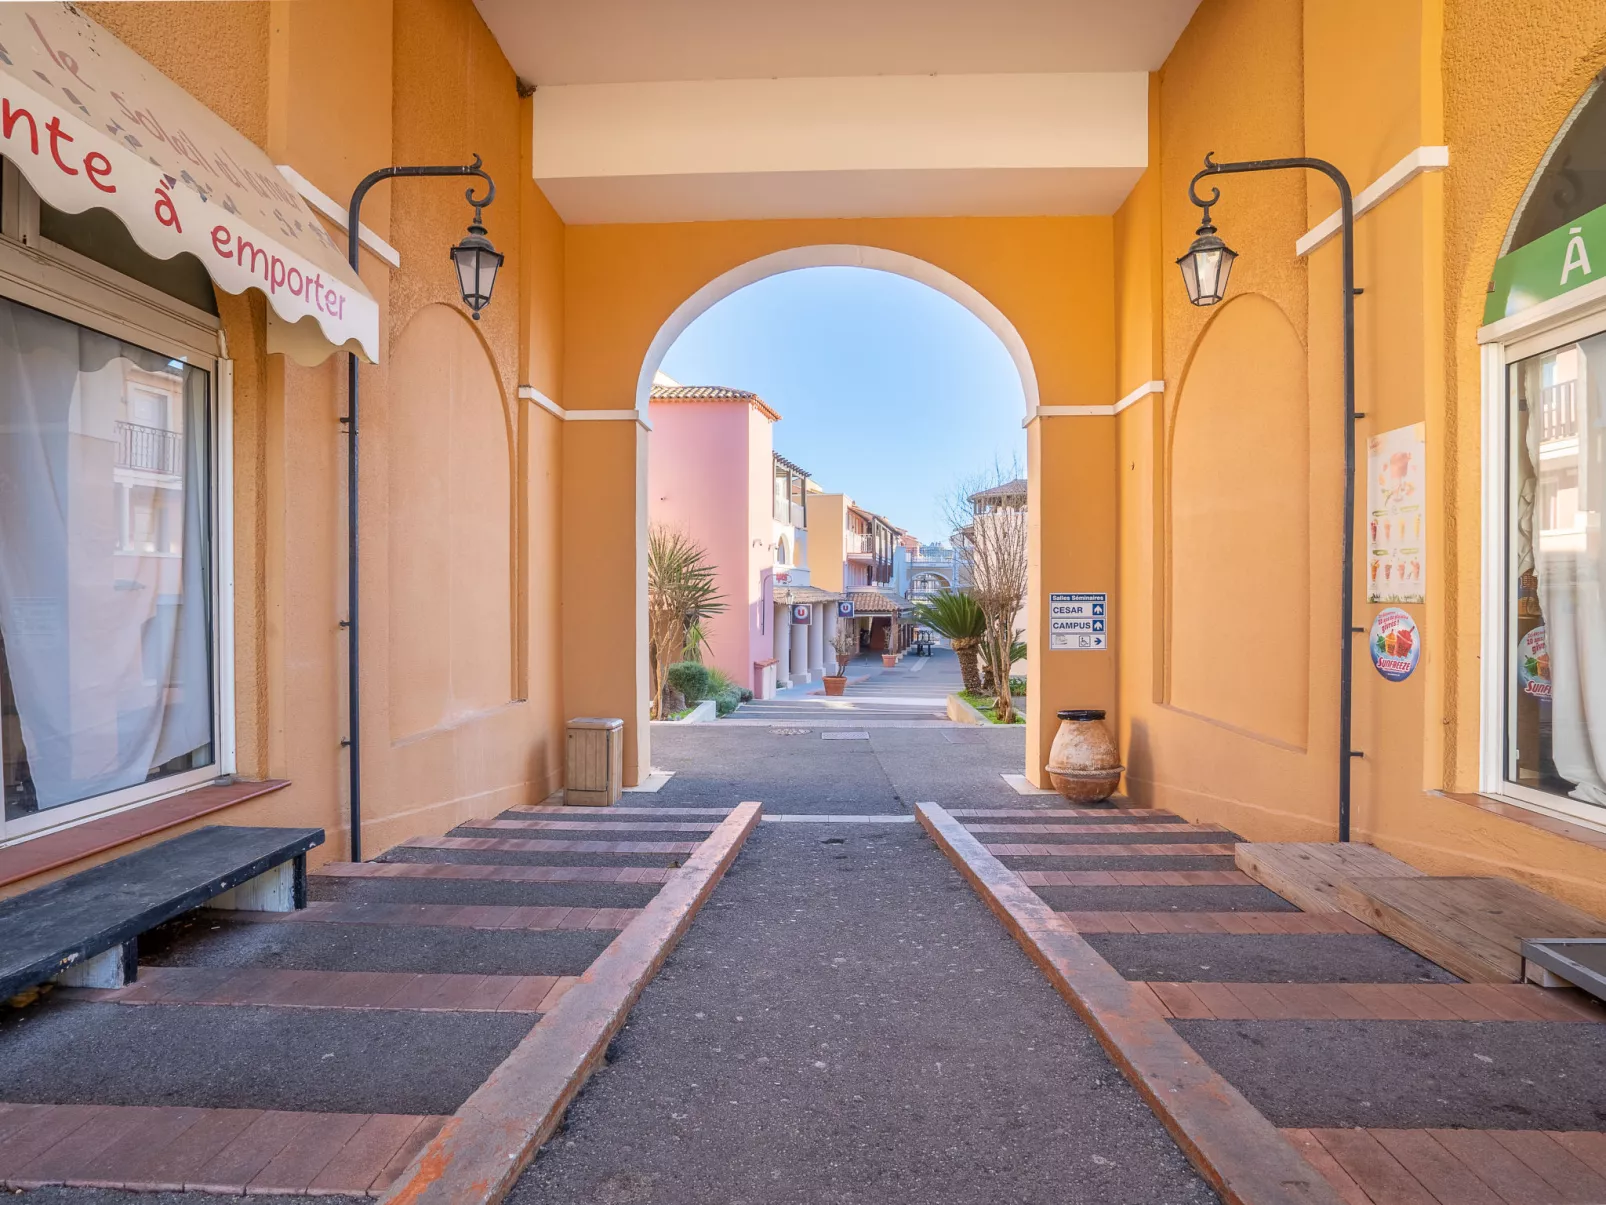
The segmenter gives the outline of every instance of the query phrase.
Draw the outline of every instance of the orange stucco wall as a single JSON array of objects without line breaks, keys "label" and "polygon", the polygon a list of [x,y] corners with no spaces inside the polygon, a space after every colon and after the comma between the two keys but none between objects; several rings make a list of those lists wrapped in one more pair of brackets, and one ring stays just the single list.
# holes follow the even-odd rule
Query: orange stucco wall
[{"label": "orange stucco wall", "polygon": [[[324,4],[91,4],[90,12],[239,129],[337,198],[375,164],[484,157],[503,190],[487,221],[508,262],[484,323],[462,321],[443,255],[468,216],[456,183],[382,185],[364,215],[403,255],[399,272],[368,256],[362,270],[383,305],[387,362],[364,370],[365,759],[370,850],[557,786],[562,717],[593,713],[627,718],[627,782],[650,767],[644,600],[649,415],[631,415],[648,345],[676,308],[711,280],[766,253],[823,243],[886,248],[930,262],[978,289],[1017,329],[1030,353],[1044,407],[1105,406],[1151,380],[1166,383],[1114,416],[1042,415],[1028,427],[1033,589],[1028,609],[1032,719],[1024,768],[1038,778],[1059,706],[1112,708],[1134,798],[1228,824],[1252,839],[1326,839],[1334,835],[1342,466],[1338,243],[1298,258],[1293,244],[1337,203],[1325,179],[1298,172],[1224,178],[1215,220],[1239,254],[1228,305],[1193,309],[1172,264],[1199,221],[1185,186],[1208,150],[1225,159],[1314,154],[1336,161],[1359,190],[1416,146],[1450,145],[1450,170],[1418,177],[1359,220],[1357,243],[1359,436],[1425,423],[1431,520],[1421,667],[1406,683],[1385,684],[1356,648],[1354,833],[1434,872],[1506,873],[1606,912],[1606,848],[1449,797],[1478,785],[1481,548],[1479,324],[1484,288],[1507,225],[1547,143],[1606,57],[1606,10],[1591,0],[1551,0],[1514,11],[1508,0],[1205,0],[1151,84],[1150,167],[1114,216],[689,223],[566,228],[530,180],[530,108],[470,0],[335,0]],[[344,727],[342,365],[301,368],[270,354],[260,297],[219,298],[236,374],[237,709],[242,774],[292,778],[294,786],[229,818],[327,826],[330,855],[343,853]],[[1095,655],[1046,652],[1047,592],[1113,590],[1112,650]],[[493,500],[497,517],[462,542],[495,599],[424,590],[417,555]],[[438,433],[448,454],[444,493],[421,504],[410,488]],[[420,356],[406,332],[425,329],[445,358],[394,383],[392,366]],[[573,411],[610,411],[608,421],[563,421],[517,395],[524,384]],[[474,631],[437,641],[407,636],[459,624]],[[446,526],[408,543],[421,513]]]},{"label": "orange stucco wall", "polygon": [[[365,172],[390,163],[457,163],[481,153],[500,190],[485,222],[507,262],[483,322],[467,321],[445,254],[471,218],[460,181],[389,182],[369,193],[362,220],[399,250],[400,270],[365,254],[361,272],[382,305],[383,362],[362,368],[362,544],[364,853],[547,793],[562,784],[558,589],[561,424],[517,395],[523,383],[557,396],[562,352],[562,225],[528,176],[528,101],[470,0],[344,0],[318,4],[93,4],[86,11],[246,135],[332,196],[344,199]],[[236,701],[241,776],[289,778],[291,787],[204,821],[324,826],[329,838],[315,858],[346,857],[345,637],[337,625],[345,613],[344,357],[307,369],[266,352],[266,311],[259,296],[218,296],[235,375]],[[448,584],[453,566],[468,570],[455,588]]]},{"label": "orange stucco wall", "polygon": [[[1423,421],[1427,440],[1430,540],[1428,602],[1407,607],[1423,630],[1423,663],[1406,683],[1388,684],[1373,671],[1362,638],[1355,649],[1354,834],[1436,873],[1509,874],[1596,910],[1606,909],[1606,852],[1598,843],[1503,816],[1444,794],[1476,790],[1479,740],[1480,386],[1476,339],[1485,285],[1507,224],[1544,148],[1590,78],[1606,64],[1606,17],[1596,4],[1558,0],[1515,20],[1509,4],[1430,1],[1287,5],[1274,0],[1205,0],[1158,76],[1152,165],[1115,220],[1121,385],[1163,377],[1167,390],[1119,415],[1120,731],[1133,797],[1227,824],[1252,839],[1332,839],[1336,815],[1339,553],[1342,439],[1339,242],[1298,259],[1293,242],[1337,206],[1328,181],[1296,172],[1217,178],[1223,197],[1213,216],[1239,254],[1229,303],[1210,311],[1188,306],[1171,260],[1185,248],[1199,219],[1185,188],[1208,150],[1224,160],[1310,154],[1335,161],[1359,191],[1416,146],[1450,145],[1451,169],[1419,177],[1357,222],[1357,401],[1362,479],[1367,435]],[[1366,628],[1381,605],[1364,602],[1364,551],[1358,554],[1356,624]]]}]

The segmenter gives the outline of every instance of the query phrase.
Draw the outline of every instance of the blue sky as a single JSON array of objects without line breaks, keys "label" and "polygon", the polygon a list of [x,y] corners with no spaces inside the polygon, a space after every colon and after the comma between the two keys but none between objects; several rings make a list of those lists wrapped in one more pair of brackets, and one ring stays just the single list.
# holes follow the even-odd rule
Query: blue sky
[{"label": "blue sky", "polygon": [[661,370],[684,385],[726,385],[756,392],[783,416],[773,428],[775,450],[807,469],[828,492],[842,492],[925,540],[946,538],[941,502],[955,482],[1000,463],[1025,462],[1024,401],[1020,377],[1002,343],[968,309],[926,285],[889,273],[860,268],[828,267],[795,270],[759,281],[722,300],[694,321],[669,350]]}]

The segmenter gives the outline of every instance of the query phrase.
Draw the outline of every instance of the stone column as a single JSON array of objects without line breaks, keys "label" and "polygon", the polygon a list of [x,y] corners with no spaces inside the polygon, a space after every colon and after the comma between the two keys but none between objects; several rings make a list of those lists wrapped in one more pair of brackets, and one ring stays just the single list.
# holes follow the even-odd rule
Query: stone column
[{"label": "stone column", "polygon": [[776,659],[776,684],[778,689],[784,689],[792,684],[790,673],[791,623],[790,608],[783,604],[774,604],[774,655]]},{"label": "stone column", "polygon": [[807,683],[811,681],[808,666],[808,648],[810,639],[809,632],[811,625],[791,624],[790,659],[791,676],[794,682]]},{"label": "stone column", "polygon": [[816,604],[813,608],[812,622],[808,632],[808,667],[812,680],[818,680],[825,673],[825,646],[826,606]]}]

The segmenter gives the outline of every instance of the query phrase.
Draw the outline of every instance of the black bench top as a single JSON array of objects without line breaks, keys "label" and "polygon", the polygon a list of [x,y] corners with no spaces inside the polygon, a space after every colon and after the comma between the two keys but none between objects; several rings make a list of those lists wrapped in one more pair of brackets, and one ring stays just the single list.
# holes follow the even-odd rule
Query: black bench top
[{"label": "black bench top", "polygon": [[0,902],[0,1001],[118,945],[302,854],[324,841],[324,831],[314,828],[206,826]]}]

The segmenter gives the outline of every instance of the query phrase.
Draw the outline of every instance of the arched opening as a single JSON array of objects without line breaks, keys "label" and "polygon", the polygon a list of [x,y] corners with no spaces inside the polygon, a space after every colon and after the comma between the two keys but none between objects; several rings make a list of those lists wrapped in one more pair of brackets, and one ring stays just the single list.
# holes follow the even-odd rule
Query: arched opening
[{"label": "arched opening", "polygon": [[1026,418],[1036,413],[1040,402],[1037,377],[1027,345],[1012,322],[978,290],[948,271],[917,257],[884,248],[846,244],[821,244],[793,248],[758,257],[720,275],[684,301],[657,332],[643,362],[636,389],[636,408],[645,415],[649,410],[653,382],[671,346],[694,320],[720,301],[751,284],[777,274],[811,267],[859,267],[889,272],[928,285],[964,306],[987,326],[1005,346],[1020,375]]},{"label": "arched opening", "polygon": [[[813,245],[763,255],[716,277],[678,305],[653,338],[638,377],[636,411],[649,417],[647,515],[649,527],[691,532],[717,567],[726,609],[698,627],[708,637],[705,660],[760,703],[779,693],[824,695],[822,678],[837,675],[836,651],[845,645],[874,669],[892,669],[914,643],[913,603],[961,584],[952,536],[972,518],[942,505],[969,478],[972,492],[1007,483],[984,476],[1007,464],[1024,502],[1025,423],[1038,409],[1037,379],[1024,341],[1009,319],[975,289],[942,268],[901,252],[851,245]],[[918,297],[964,328],[963,339],[936,329],[922,341],[923,371],[985,343],[990,386],[961,399],[957,385],[925,383],[906,362],[907,380],[868,386],[835,363],[867,364],[853,339],[870,335],[764,309],[781,301],[842,318],[803,284],[828,280],[836,287],[898,292],[873,319]],[[815,377],[800,374],[786,352],[769,372],[724,349],[724,360],[707,352],[708,331],[736,321],[732,307],[750,306],[783,329],[775,339],[808,342]],[[998,441],[946,439],[959,449],[937,463],[917,463],[933,426],[951,425],[953,404],[987,410]],[[940,671],[922,679],[921,718],[947,719]],[[954,393],[926,407],[920,388]],[[1021,600],[1029,588],[1022,534]],[[873,363],[858,376],[889,372]],[[910,490],[930,495],[912,506]],[[911,322],[928,317],[916,306]]]}]

